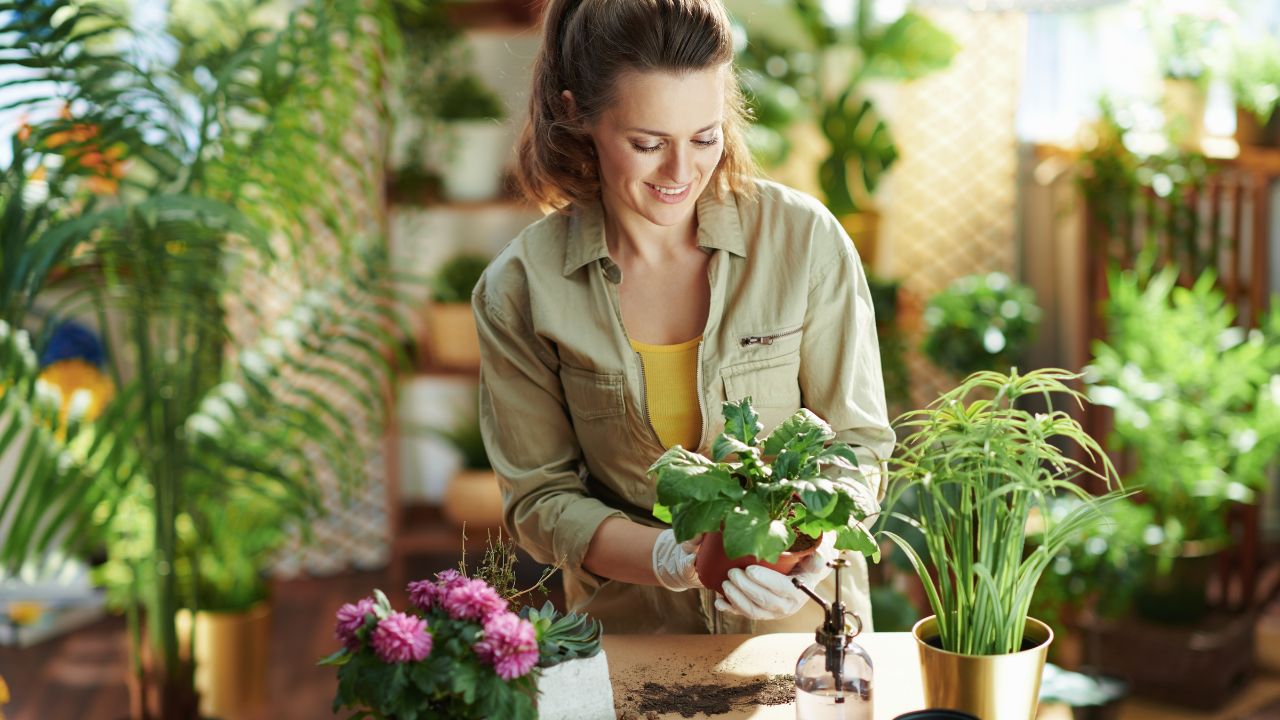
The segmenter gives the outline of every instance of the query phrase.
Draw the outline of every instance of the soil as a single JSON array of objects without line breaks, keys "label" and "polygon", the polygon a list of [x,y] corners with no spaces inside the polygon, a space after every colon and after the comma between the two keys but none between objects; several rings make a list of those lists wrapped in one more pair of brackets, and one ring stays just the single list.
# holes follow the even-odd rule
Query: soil
[{"label": "soil", "polygon": [[790,552],[802,552],[818,545],[820,540],[797,532],[796,539],[788,550]]},{"label": "soil", "polygon": [[664,715],[673,714],[686,718],[721,715],[744,708],[790,704],[795,700],[794,675],[780,675],[750,679],[738,685],[727,686],[723,684],[693,682],[705,675],[705,668],[689,663],[677,674],[690,682],[662,684],[642,679],[655,676],[654,669],[643,667],[634,669],[632,678],[624,678],[614,685],[628,688],[618,707],[619,720],[653,720]]}]

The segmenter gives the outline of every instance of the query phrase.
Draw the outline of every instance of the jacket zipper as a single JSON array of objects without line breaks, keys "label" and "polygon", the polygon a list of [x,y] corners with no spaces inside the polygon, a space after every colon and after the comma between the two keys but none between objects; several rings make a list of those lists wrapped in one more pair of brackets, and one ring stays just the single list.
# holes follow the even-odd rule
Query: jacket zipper
[{"label": "jacket zipper", "polygon": [[644,363],[642,354],[637,351],[633,351],[640,365],[641,397],[645,421],[650,434],[654,441],[660,447],[664,447],[654,428],[651,417],[647,394],[647,387]]},{"label": "jacket zipper", "polygon": [[698,407],[700,418],[700,433],[697,448],[692,449],[695,452],[699,452],[705,439],[706,429],[706,416],[703,403],[702,378],[702,354],[705,338],[698,343],[696,365],[696,381],[695,385]]},{"label": "jacket zipper", "polygon": [[752,336],[747,336],[740,339],[740,347],[746,347],[756,345],[772,345],[775,340],[802,332],[802,326],[791,330],[770,335]]}]

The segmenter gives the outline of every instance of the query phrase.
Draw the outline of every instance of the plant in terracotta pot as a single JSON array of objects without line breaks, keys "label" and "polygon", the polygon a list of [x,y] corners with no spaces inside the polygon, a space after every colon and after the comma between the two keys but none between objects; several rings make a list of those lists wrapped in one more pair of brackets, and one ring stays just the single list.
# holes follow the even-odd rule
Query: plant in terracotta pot
[{"label": "plant in terracotta pot", "polygon": [[[903,535],[883,530],[914,565],[934,614],[913,627],[920,655],[927,705],[958,709],[989,720],[1029,720],[1035,713],[1040,675],[1052,634],[1045,624],[1028,616],[1028,609],[1041,575],[1069,538],[1100,517],[1100,505],[1114,501],[1114,495],[1095,500],[1071,481],[1074,474],[1092,474],[1110,483],[1116,473],[1100,447],[1066,412],[1031,413],[1016,406],[1019,398],[1041,395],[1048,406],[1053,395],[1081,402],[1083,396],[1066,385],[1079,376],[1059,369],[1043,369],[1026,374],[976,373],[928,407],[903,414],[897,423],[911,433],[890,465],[887,504],[924,539],[923,557]],[[1072,494],[1085,502],[1060,519],[1042,511],[1047,501],[1056,493]],[[1037,507],[1045,526],[1043,538],[1034,549],[1027,548],[1026,525]],[[1071,443],[1103,465],[1100,473],[1071,457],[1061,447]],[[915,489],[912,507],[895,503],[908,489]]]},{"label": "plant in terracotta pot", "polygon": [[486,528],[496,528],[501,526],[503,506],[501,493],[496,476],[489,461],[478,420],[472,417],[441,433],[462,455],[462,468],[451,480],[445,491],[442,508],[444,516],[456,525]]},{"label": "plant in terracotta pot", "polygon": [[1189,623],[1206,613],[1205,593],[1217,554],[1233,541],[1226,521],[1229,504],[1254,502],[1267,480],[1266,468],[1280,448],[1280,319],[1274,314],[1265,319],[1261,331],[1234,327],[1235,311],[1215,285],[1214,275],[1206,271],[1192,287],[1178,287],[1178,268],[1151,271],[1151,257],[1145,257],[1135,270],[1110,273],[1107,340],[1095,344],[1093,363],[1085,370],[1091,400],[1114,410],[1113,444],[1134,459],[1126,481],[1144,494],[1147,525],[1143,537],[1143,582],[1135,599],[1139,613],[1151,619]]},{"label": "plant in terracotta pot", "polygon": [[713,441],[711,459],[676,446],[664,453],[648,470],[657,481],[657,503],[653,516],[671,524],[677,541],[683,542],[705,533],[695,564],[700,579],[707,588],[719,590],[730,569],[760,563],[785,574],[815,549],[824,532],[834,532],[836,549],[856,551],[878,559],[878,545],[862,522],[879,511],[875,492],[859,468],[859,459],[850,445],[834,441],[835,433],[825,421],[803,408],[777,426],[765,439],[758,436],[763,427],[748,397],[738,403],[724,402],[725,431]]},{"label": "plant in terracotta pot", "polygon": [[431,304],[426,315],[428,342],[434,361],[442,367],[477,368],[480,361],[478,337],[470,304],[471,293],[489,262],[489,258],[479,254],[463,252],[449,258],[431,280]]}]

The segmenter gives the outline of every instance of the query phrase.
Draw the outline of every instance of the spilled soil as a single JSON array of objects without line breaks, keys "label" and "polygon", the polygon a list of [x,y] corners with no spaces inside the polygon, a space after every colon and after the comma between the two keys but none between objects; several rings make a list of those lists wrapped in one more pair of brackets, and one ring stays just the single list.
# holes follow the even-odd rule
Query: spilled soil
[{"label": "spilled soil", "polygon": [[[790,704],[795,700],[794,675],[780,675],[747,679],[733,685],[703,681],[707,680],[705,667],[686,664],[673,674],[671,666],[660,668],[639,667],[633,669],[624,677],[615,680],[615,687],[627,688],[617,707],[619,720],[652,720],[664,715],[675,714],[685,718],[721,715],[744,708]],[[648,678],[676,675],[678,680],[665,683],[657,683]]]}]

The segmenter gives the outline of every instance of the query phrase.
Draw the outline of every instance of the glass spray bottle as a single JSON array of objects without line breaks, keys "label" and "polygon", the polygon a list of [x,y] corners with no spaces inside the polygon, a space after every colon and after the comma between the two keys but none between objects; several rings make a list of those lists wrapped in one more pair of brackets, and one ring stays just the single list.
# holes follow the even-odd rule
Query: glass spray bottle
[{"label": "glass spray bottle", "polygon": [[862,622],[856,613],[846,609],[841,597],[840,573],[849,567],[849,561],[841,557],[829,563],[836,575],[834,601],[828,604],[810,588],[793,577],[793,583],[824,609],[824,623],[816,630],[816,642],[804,651],[798,660],[795,673],[797,720],[872,720],[872,692],[873,670],[871,659],[864,649],[851,640],[862,631]]}]

